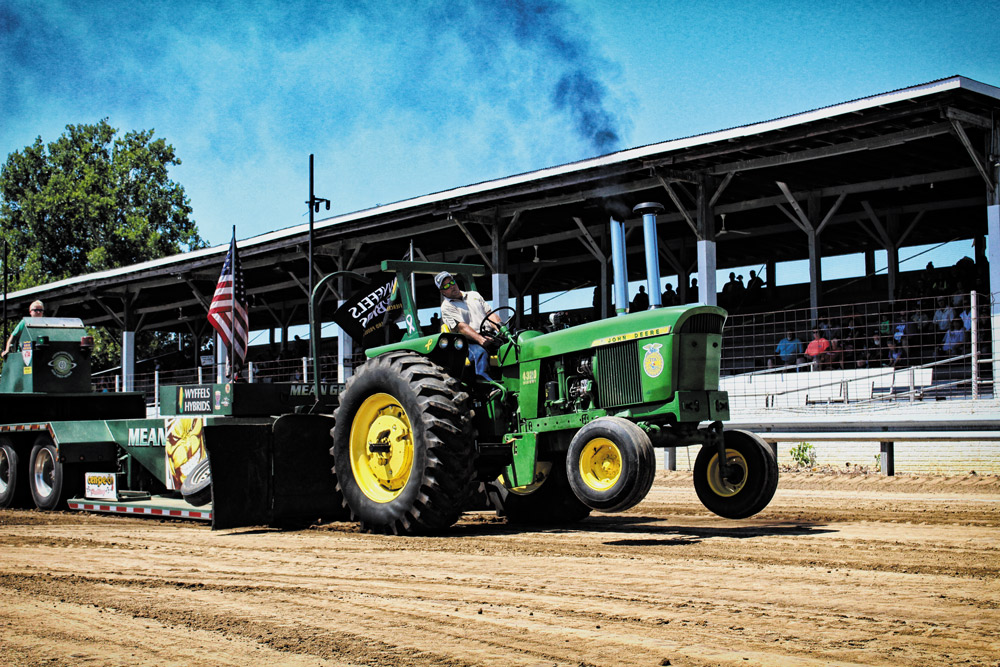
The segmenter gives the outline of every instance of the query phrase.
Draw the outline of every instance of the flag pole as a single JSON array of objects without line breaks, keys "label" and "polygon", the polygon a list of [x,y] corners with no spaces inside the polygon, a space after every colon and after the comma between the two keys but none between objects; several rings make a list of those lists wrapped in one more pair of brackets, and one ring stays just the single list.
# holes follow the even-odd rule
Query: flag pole
[{"label": "flag pole", "polygon": [[8,242],[5,238],[4,242],[3,259],[3,315],[3,332],[2,341],[6,341],[7,337],[7,303],[8,281]]},{"label": "flag pole", "polygon": [[228,376],[231,381],[235,381],[236,372],[235,365],[235,348],[236,344],[235,331],[236,309],[236,300],[237,296],[236,291],[236,241],[235,237],[236,227],[234,223],[233,228],[230,251],[232,255],[231,271],[232,279],[231,321],[230,326],[230,346],[229,355],[230,359]]}]

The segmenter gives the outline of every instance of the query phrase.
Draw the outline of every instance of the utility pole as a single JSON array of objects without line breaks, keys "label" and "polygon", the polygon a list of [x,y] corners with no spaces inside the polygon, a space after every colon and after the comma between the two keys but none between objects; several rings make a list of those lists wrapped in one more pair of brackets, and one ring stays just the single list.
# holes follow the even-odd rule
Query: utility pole
[{"label": "utility pole", "polygon": [[306,202],[309,208],[308,253],[308,286],[307,297],[310,334],[310,347],[312,352],[314,373],[318,374],[319,364],[319,352],[321,331],[313,309],[314,261],[314,213],[319,213],[320,205],[325,203],[325,209],[330,211],[330,200],[316,197],[314,193],[314,154],[309,155],[309,200]]}]

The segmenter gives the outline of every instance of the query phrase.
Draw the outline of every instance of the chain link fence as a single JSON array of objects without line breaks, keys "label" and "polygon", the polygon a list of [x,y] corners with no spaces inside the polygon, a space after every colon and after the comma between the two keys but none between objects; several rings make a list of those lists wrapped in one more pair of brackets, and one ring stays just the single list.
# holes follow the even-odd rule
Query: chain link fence
[{"label": "chain link fence", "polygon": [[[728,390],[733,410],[826,410],[854,406],[861,410],[875,403],[953,399],[992,399],[994,395],[989,295],[971,293],[830,306],[817,309],[804,308],[730,315],[724,329],[720,388]],[[312,383],[311,357],[251,362],[241,375],[246,381],[264,383]],[[145,393],[149,405],[158,401],[158,386],[215,382],[212,367],[136,373],[133,390]],[[326,354],[320,358],[321,383],[338,383],[337,357]],[[94,386],[97,391],[122,391],[123,382],[120,375],[94,375]],[[362,364],[365,356],[359,354],[347,360],[348,367]]]},{"label": "chain link fence", "polygon": [[921,401],[954,398],[993,398],[992,342],[989,295],[972,293],[820,307],[734,315],[727,321],[723,337],[722,388],[729,391],[733,409],[762,410],[854,405],[858,407],[889,401]]}]

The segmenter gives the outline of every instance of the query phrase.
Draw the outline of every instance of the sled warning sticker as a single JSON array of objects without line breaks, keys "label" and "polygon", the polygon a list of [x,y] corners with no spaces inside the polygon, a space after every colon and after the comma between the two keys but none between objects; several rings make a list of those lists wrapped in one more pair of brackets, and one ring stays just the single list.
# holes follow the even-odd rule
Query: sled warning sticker
[{"label": "sled warning sticker", "polygon": [[642,347],[646,351],[643,360],[643,368],[648,377],[654,378],[658,377],[662,372],[664,368],[664,359],[659,351],[662,346],[661,344],[650,343]]},{"label": "sled warning sticker", "polygon": [[22,351],[21,349],[22,358],[25,369],[25,374],[31,374],[27,369],[31,364],[33,353],[33,346],[31,341],[26,341],[22,343]]}]

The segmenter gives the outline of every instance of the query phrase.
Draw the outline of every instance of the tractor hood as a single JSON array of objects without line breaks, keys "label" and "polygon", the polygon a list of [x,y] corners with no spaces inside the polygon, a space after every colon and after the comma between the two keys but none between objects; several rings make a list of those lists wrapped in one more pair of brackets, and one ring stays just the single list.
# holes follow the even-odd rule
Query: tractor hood
[{"label": "tractor hood", "polygon": [[694,306],[687,305],[644,311],[587,323],[566,329],[544,334],[530,331],[524,333],[519,337],[521,362],[590,349],[621,342],[680,332],[701,333],[721,333],[727,314],[723,308],[712,306]]}]

